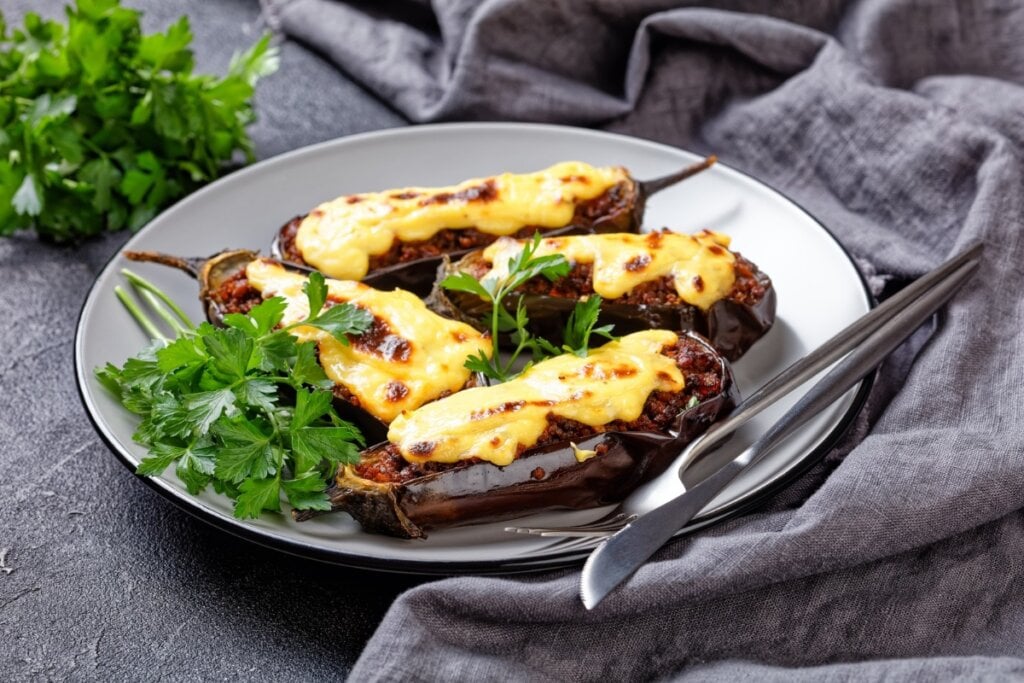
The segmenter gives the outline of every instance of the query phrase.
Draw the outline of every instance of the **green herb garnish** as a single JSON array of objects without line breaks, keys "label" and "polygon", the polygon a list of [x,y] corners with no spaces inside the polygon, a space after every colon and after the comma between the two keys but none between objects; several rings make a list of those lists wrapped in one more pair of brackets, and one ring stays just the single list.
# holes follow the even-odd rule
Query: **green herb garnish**
[{"label": "green herb garnish", "polygon": [[481,281],[464,272],[451,274],[442,281],[441,286],[446,289],[474,294],[491,303],[491,314],[485,321],[496,349],[500,333],[510,333],[510,338],[515,347],[503,363],[496,350],[489,358],[483,352],[469,357],[465,364],[466,368],[492,379],[503,382],[513,378],[526,369],[514,371],[514,363],[525,350],[531,351],[534,361],[568,352],[584,358],[587,354],[591,335],[596,334],[612,340],[612,324],[594,328],[600,312],[601,297],[596,295],[577,303],[566,324],[563,347],[559,348],[544,338],[533,335],[528,330],[529,321],[522,295],[517,299],[514,315],[505,306],[505,299],[532,278],[542,276],[552,281],[569,274],[571,266],[561,254],[534,256],[541,240],[540,234],[536,233],[518,254],[509,259],[507,273],[503,279],[488,277]]},{"label": "green herb garnish", "polygon": [[162,208],[202,184],[219,176],[239,151],[251,162],[254,149],[244,128],[255,119],[251,99],[257,79],[276,70],[278,58],[266,35],[247,51],[234,58],[224,78],[193,74],[192,35],[185,16],[161,33],[142,35],[139,12],[121,7],[118,0],[79,0],[66,8],[67,24],[44,20],[34,13],[26,14],[23,28],[8,31],[0,14],[0,236],[31,228],[49,239],[65,241],[109,230],[141,227]]},{"label": "green herb garnish", "polygon": [[600,306],[603,300],[601,296],[594,294],[584,301],[577,303],[565,326],[563,350],[584,358],[587,354],[591,335],[595,334],[609,340],[616,339],[611,333],[614,326],[610,324],[595,328],[600,311]]},{"label": "green herb garnish", "polygon": [[[195,328],[180,311],[177,337],[171,342],[164,337],[119,368],[111,364],[96,370],[97,379],[129,410],[143,417],[133,438],[151,452],[137,467],[138,474],[156,476],[176,462],[176,473],[193,495],[209,486],[235,499],[234,515],[240,518],[256,518],[265,510],[279,511],[282,492],[294,509],[330,510],[325,490],[338,465],[355,463],[364,440],[357,428],[340,418],[332,405],[331,382],[317,363],[315,341],[299,342],[289,331],[304,324],[326,330],[343,344],[349,343],[347,335],[365,332],[373,321],[369,312],[346,303],[323,309],[327,291],[323,276],[313,272],[304,288],[311,314],[304,320],[278,329],[287,304],[279,297],[268,299],[245,314],[228,314],[222,329],[205,322]],[[139,292],[153,292],[156,288],[132,273],[126,275]],[[167,297],[156,289],[158,301],[146,300],[158,313]],[[129,309],[136,318],[145,316],[136,305]]]}]

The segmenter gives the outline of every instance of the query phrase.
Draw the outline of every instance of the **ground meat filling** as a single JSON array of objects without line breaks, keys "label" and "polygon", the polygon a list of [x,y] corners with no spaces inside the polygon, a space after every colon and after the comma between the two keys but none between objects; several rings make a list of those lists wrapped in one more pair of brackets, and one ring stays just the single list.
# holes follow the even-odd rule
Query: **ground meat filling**
[{"label": "ground meat filling", "polygon": [[236,273],[228,278],[216,289],[210,291],[208,296],[222,314],[237,313],[246,314],[254,307],[263,301],[261,292],[249,284],[245,270],[241,269]]},{"label": "ground meat filling", "polygon": [[[553,282],[544,277],[532,278],[517,291],[531,294],[574,299],[593,294],[592,264],[574,262],[568,275]],[[673,278],[667,276],[641,284],[613,301],[618,304],[641,305],[677,306],[688,305],[678,295]],[[736,253],[735,269],[736,279],[732,289],[726,298],[741,304],[752,305],[764,298],[768,280],[758,273],[756,266]],[[465,270],[478,280],[483,279],[490,270],[491,264],[481,259],[466,265]]]},{"label": "ground meat filling", "polygon": [[[530,448],[568,441],[580,441],[597,433],[607,431],[665,431],[675,416],[684,410],[693,398],[702,402],[718,395],[723,391],[720,359],[701,342],[682,336],[676,344],[662,349],[662,354],[672,358],[682,370],[685,380],[685,387],[680,393],[654,392],[648,398],[640,417],[632,422],[616,421],[597,428],[575,421],[549,414],[547,426],[536,443],[529,447],[520,445],[518,456]],[[387,444],[354,466],[355,473],[362,478],[381,483],[403,483],[428,474],[465,467],[483,461],[474,458],[452,463],[412,463],[405,460],[394,444]],[[596,451],[601,455],[604,449]]]},{"label": "ground meat filling", "polygon": [[[496,240],[497,236],[471,229],[442,229],[428,240],[404,243],[395,240],[388,252],[370,257],[368,273],[389,266],[429,257],[486,247]],[[629,194],[626,183],[619,183],[600,196],[577,205],[571,225],[584,229],[625,209]],[[279,232],[277,247],[283,259],[301,265],[307,265],[295,243],[296,236],[304,216],[291,219]],[[511,236],[521,239],[530,238],[536,232],[545,233],[546,228],[526,226]]]}]

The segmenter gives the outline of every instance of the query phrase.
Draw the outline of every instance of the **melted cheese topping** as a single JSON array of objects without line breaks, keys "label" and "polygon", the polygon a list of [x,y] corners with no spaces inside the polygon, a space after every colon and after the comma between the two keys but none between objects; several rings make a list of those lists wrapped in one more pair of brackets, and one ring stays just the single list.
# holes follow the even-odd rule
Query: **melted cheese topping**
[{"label": "melted cheese topping", "polygon": [[[678,341],[676,333],[663,330],[651,330],[632,334],[593,350],[584,359],[571,354],[556,357],[539,363],[517,378],[499,385],[468,389],[400,416],[390,426],[388,438],[408,461],[450,463],[465,459],[480,458],[499,466],[506,466],[514,460],[520,446],[528,448],[534,445],[546,427],[548,414],[570,419],[598,428],[616,420],[632,421],[640,417],[649,394],[655,391],[681,392],[685,384],[682,373],[672,359],[660,354],[661,349]],[[576,458],[585,459],[588,453],[580,451]]]},{"label": "melted cheese topping", "polygon": [[[735,256],[728,249],[731,240],[728,236],[706,230],[694,235],[671,233],[655,233],[644,235],[622,233],[557,237],[542,240],[535,255],[561,254],[572,263],[593,264],[592,279],[594,292],[607,299],[617,299],[641,284],[668,276],[673,279],[676,291],[682,300],[704,310],[730,293],[735,281]],[[486,277],[507,278],[509,261],[523,249],[524,241],[502,238],[485,249],[482,257],[493,265]]]},{"label": "melted cheese topping", "polygon": [[[468,356],[481,350],[490,355],[492,347],[490,340],[468,325],[441,317],[428,310],[421,299],[405,291],[381,292],[360,283],[327,279],[328,296],[331,301],[350,303],[370,311],[376,317],[373,327],[362,335],[352,337],[350,346],[343,345],[328,333],[309,326],[296,327],[292,332],[298,339],[317,341],[321,365],[329,378],[352,393],[363,408],[384,422],[390,422],[403,411],[415,409],[447,392],[456,392],[464,386],[471,373],[463,367]],[[308,301],[302,289],[306,278],[271,261],[256,260],[248,264],[246,272],[249,283],[266,297],[281,296],[288,301],[282,324],[286,325],[305,319],[308,314]]]},{"label": "melted cheese topping", "polygon": [[331,277],[359,280],[367,274],[369,257],[387,252],[396,240],[404,243],[428,240],[441,230],[473,228],[485,233],[500,236],[512,234],[525,227],[558,228],[570,224],[575,211],[575,203],[598,197],[614,185],[629,178],[624,168],[598,168],[579,162],[564,162],[538,172],[519,175],[508,173],[488,178],[468,180],[456,186],[437,188],[407,188],[378,193],[345,196],[320,205],[303,219],[296,234],[295,243],[304,260]]}]

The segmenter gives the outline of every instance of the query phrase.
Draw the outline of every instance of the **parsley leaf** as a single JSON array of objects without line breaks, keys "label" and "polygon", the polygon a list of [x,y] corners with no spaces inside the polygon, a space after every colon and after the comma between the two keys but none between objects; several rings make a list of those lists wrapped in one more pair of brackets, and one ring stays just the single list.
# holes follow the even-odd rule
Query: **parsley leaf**
[{"label": "parsley leaf", "polygon": [[565,328],[563,349],[580,357],[586,357],[591,335],[596,334],[610,340],[616,339],[611,333],[614,325],[606,325],[595,328],[603,298],[596,294],[583,301],[577,303],[566,324]]},{"label": "parsley leaf", "polygon": [[[174,464],[176,475],[190,493],[197,494],[209,486],[235,499],[234,513],[241,518],[255,518],[265,511],[279,511],[282,495],[294,509],[330,509],[326,487],[340,465],[356,462],[365,441],[356,427],[341,419],[333,406],[332,383],[318,362],[315,341],[298,342],[287,330],[297,326],[318,323],[338,335],[358,334],[373,322],[369,313],[350,304],[338,304],[284,329],[278,329],[286,307],[283,299],[271,298],[254,307],[248,314],[227,316],[224,329],[204,323],[195,328],[184,328],[176,339],[148,347],[119,367],[109,363],[95,370],[96,379],[127,408],[142,418],[133,437],[150,451],[137,467],[139,475],[158,476]],[[322,277],[312,278],[311,299],[326,302],[326,287]]]},{"label": "parsley leaf", "polygon": [[358,459],[358,449],[353,439],[357,433],[351,425],[331,427],[305,427],[292,433],[292,445],[297,457],[301,459],[302,465],[295,468],[299,471],[306,471],[317,465],[323,460],[337,464],[354,464]]},{"label": "parsley leaf", "polygon": [[141,460],[136,469],[136,474],[155,476],[164,472],[168,466],[179,459],[185,452],[185,448],[172,443],[160,442],[152,447],[150,456]]},{"label": "parsley leaf", "polygon": [[483,284],[467,272],[457,272],[446,277],[441,284],[443,288],[453,291],[458,291],[477,295],[486,300],[491,300],[494,292],[491,288],[485,288]]},{"label": "parsley leaf", "polygon": [[274,472],[275,458],[271,435],[263,432],[258,426],[248,419],[241,418],[233,421],[223,421],[218,423],[215,435],[221,439],[224,445],[219,451],[216,460],[215,474],[218,478],[237,484],[251,477],[262,478]]},{"label": "parsley leaf", "polygon": [[292,373],[294,380],[300,383],[326,388],[332,384],[317,361],[317,345],[311,341],[306,341],[296,346],[296,351]]},{"label": "parsley leaf", "polygon": [[296,391],[296,401],[290,427],[294,430],[301,429],[310,425],[316,420],[330,411],[332,400],[331,394],[325,391],[309,391],[301,388]]},{"label": "parsley leaf", "polygon": [[186,366],[198,364],[207,361],[210,357],[206,350],[198,345],[195,338],[187,337],[181,337],[168,345],[156,351],[157,368],[162,372],[167,373],[172,372]]},{"label": "parsley leaf", "polygon": [[234,392],[229,387],[182,396],[188,412],[188,418],[195,426],[196,431],[201,434],[207,433],[215,421],[226,411],[230,411],[234,408],[235,400]]},{"label": "parsley leaf", "polygon": [[263,301],[258,305],[252,308],[247,315],[232,313],[224,316],[224,324],[237,329],[251,337],[258,337],[269,334],[281,321],[287,305],[286,300],[282,297],[273,297]]},{"label": "parsley leaf", "polygon": [[324,276],[315,270],[307,279],[303,286],[303,290],[307,295],[309,314],[306,319],[288,326],[286,331],[302,325],[312,326],[327,332],[344,345],[349,345],[348,334],[360,334],[368,330],[373,322],[373,316],[369,311],[349,303],[341,303],[322,310],[327,300],[328,290]]},{"label": "parsley leaf", "polygon": [[280,507],[280,486],[281,482],[279,477],[264,479],[247,479],[239,485],[239,492],[234,510],[235,516],[239,518],[257,518],[265,510],[278,511]]},{"label": "parsley leaf", "polygon": [[239,152],[251,161],[253,149],[245,127],[255,120],[252,99],[256,80],[273,72],[279,61],[267,35],[234,59],[224,78],[193,73],[192,32],[185,16],[160,33],[143,34],[140,11],[122,7],[119,0],[75,0],[66,6],[63,23],[26,12],[23,28],[8,32],[0,19],[0,236],[31,229],[53,241],[66,242],[112,230],[140,227],[165,206],[235,166]]},{"label": "parsley leaf", "polygon": [[341,304],[328,309],[316,317],[303,323],[323,330],[327,332],[344,345],[349,345],[348,334],[361,334],[369,329],[373,321],[373,315],[368,311],[350,304]]},{"label": "parsley leaf", "polygon": [[299,510],[306,510],[310,509],[327,511],[331,509],[331,504],[325,492],[325,485],[322,479],[312,472],[308,472],[296,478],[281,482],[285,493],[292,507]]},{"label": "parsley leaf", "polygon": [[315,317],[321,310],[326,302],[328,290],[324,276],[318,272],[312,272],[303,285],[303,290],[307,297],[310,317]]}]

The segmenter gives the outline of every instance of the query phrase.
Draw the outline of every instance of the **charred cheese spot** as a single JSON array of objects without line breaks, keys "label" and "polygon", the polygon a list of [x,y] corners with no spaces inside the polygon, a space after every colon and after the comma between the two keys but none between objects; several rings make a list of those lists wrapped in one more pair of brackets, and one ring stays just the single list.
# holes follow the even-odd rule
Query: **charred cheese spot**
[{"label": "charred cheese spot", "polygon": [[494,180],[489,179],[477,186],[471,186],[455,192],[441,192],[421,200],[418,204],[422,207],[438,204],[447,204],[451,202],[490,202],[496,200],[498,195]]},{"label": "charred cheese spot", "polygon": [[409,389],[401,381],[394,380],[387,383],[387,388],[386,399],[390,402],[398,402],[405,398],[409,394]]},{"label": "charred cheese spot", "polygon": [[425,441],[421,442],[417,442],[410,447],[410,452],[422,457],[425,456],[429,456],[434,450],[437,445],[432,442]]},{"label": "charred cheese spot", "polygon": [[[671,233],[656,233],[641,235],[625,233],[569,236],[540,241],[536,256],[558,253],[574,264],[592,264],[593,290],[606,299],[613,300],[623,296],[641,284],[667,277],[672,278],[679,297],[685,302],[706,310],[717,301],[728,296],[736,280],[735,266],[736,258],[726,247],[731,243],[729,237],[708,230],[694,235]],[[483,260],[491,264],[491,269],[480,278],[492,277],[501,280],[506,277],[509,260],[522,251],[524,242],[502,237],[483,251]]]},{"label": "charred cheese spot", "polygon": [[370,355],[374,355],[390,362],[403,363],[408,362],[412,354],[413,345],[410,341],[395,333],[388,324],[376,315],[370,328],[363,334],[351,337],[350,341],[353,346]]},{"label": "charred cheese spot", "polygon": [[[390,422],[402,412],[414,410],[425,403],[461,389],[472,374],[463,366],[468,356],[482,351],[489,355],[492,348],[490,340],[467,325],[441,317],[428,310],[421,299],[401,290],[382,292],[356,282],[328,280],[328,303],[348,302],[371,312],[375,319],[365,334],[351,336],[349,345],[344,345],[326,332],[312,327],[298,327],[291,331],[298,339],[315,341],[318,346],[320,363],[338,390],[344,389],[348,398],[384,422]],[[266,297],[281,296],[287,304],[282,324],[286,325],[306,319],[309,302],[301,289],[307,278],[267,259],[249,263],[245,272],[249,283]]]},{"label": "charred cheese spot", "polygon": [[302,219],[295,236],[295,245],[305,261],[331,277],[358,280],[366,275],[370,257],[386,253],[396,240],[404,243],[428,240],[441,230],[473,228],[484,233],[497,236],[513,234],[526,226],[557,228],[570,224],[577,203],[593,199],[630,178],[624,168],[598,168],[579,162],[564,162],[535,173],[523,174],[508,173],[488,178],[469,180],[456,186],[441,188],[410,188],[342,197],[323,204]]},{"label": "charred cheese spot", "polygon": [[651,257],[647,254],[638,254],[625,263],[625,270],[632,272],[636,272],[642,270],[651,263]]},{"label": "charred cheese spot", "polygon": [[[678,336],[668,330],[651,330],[632,334],[593,350],[584,358],[569,354],[539,362],[516,379],[499,385],[467,389],[398,417],[391,425],[388,438],[408,461],[452,463],[476,457],[502,467],[510,464],[520,452],[534,445],[547,426],[549,414],[596,427],[618,420],[631,421],[639,417],[650,393],[659,391],[678,392],[684,388],[684,379],[675,361],[659,353],[663,348],[677,342]],[[433,447],[429,453],[422,454],[419,444],[429,442]],[[580,457],[590,457],[581,450]]]}]

